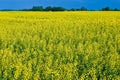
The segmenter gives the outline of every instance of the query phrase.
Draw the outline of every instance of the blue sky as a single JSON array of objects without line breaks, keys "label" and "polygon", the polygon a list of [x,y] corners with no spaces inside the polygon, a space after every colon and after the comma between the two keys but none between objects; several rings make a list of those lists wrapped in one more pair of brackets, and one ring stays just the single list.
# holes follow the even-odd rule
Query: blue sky
[{"label": "blue sky", "polygon": [[0,9],[21,9],[28,8],[32,8],[32,6],[45,6],[43,7],[50,6],[59,6],[67,8],[81,8],[79,7],[84,6],[89,9],[100,9],[104,7],[108,6],[112,8],[119,8],[120,10],[120,0],[0,0]]}]

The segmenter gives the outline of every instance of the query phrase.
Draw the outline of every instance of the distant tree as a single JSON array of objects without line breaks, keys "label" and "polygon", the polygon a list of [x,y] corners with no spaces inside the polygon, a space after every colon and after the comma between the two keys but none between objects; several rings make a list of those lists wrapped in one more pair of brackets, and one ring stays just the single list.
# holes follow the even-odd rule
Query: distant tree
[{"label": "distant tree", "polygon": [[50,6],[47,7],[43,10],[48,11],[52,11],[52,7]]},{"label": "distant tree", "polygon": [[108,6],[104,8],[102,8],[102,11],[110,11],[111,10]]},{"label": "distant tree", "polygon": [[53,6],[52,11],[65,11],[66,9],[62,7],[54,7]]},{"label": "distant tree", "polygon": [[80,9],[76,9],[76,11],[80,11]]},{"label": "distant tree", "polygon": [[43,11],[43,7],[41,6],[32,6],[34,7],[30,10],[37,11]]},{"label": "distant tree", "polygon": [[65,11],[66,9],[62,7],[53,7],[49,6],[44,9],[46,11]]},{"label": "distant tree", "polygon": [[69,9],[69,11],[76,11],[76,9],[72,8],[73,9]]},{"label": "distant tree", "polygon": [[83,11],[87,11],[87,8],[83,7],[81,7],[80,10]]},{"label": "distant tree", "polygon": [[8,9],[4,9],[2,10],[0,11],[16,11],[18,10]]},{"label": "distant tree", "polygon": [[114,7],[113,11],[119,11],[119,9],[115,8]]}]

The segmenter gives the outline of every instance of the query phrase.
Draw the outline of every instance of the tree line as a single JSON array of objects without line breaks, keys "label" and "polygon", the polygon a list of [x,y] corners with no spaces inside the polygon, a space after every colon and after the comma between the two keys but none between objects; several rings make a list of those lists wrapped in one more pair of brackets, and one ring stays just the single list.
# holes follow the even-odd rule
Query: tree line
[{"label": "tree line", "polygon": [[73,8],[71,9],[67,9],[63,7],[55,7],[49,6],[45,8],[42,7],[44,6],[34,6],[30,9],[23,9],[19,10],[5,9],[0,11],[120,11],[120,9],[116,8],[112,9],[109,7],[108,6],[98,10],[92,10],[85,8],[87,7],[82,7],[79,9]]}]

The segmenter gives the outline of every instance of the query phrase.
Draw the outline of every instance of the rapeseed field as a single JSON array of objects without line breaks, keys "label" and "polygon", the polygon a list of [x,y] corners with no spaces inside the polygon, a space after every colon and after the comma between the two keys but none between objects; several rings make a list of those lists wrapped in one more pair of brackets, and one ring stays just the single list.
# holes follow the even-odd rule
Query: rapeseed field
[{"label": "rapeseed field", "polygon": [[84,12],[0,12],[0,80],[120,80],[120,12],[98,12],[100,11],[92,12],[89,11],[87,12],[82,11]]}]

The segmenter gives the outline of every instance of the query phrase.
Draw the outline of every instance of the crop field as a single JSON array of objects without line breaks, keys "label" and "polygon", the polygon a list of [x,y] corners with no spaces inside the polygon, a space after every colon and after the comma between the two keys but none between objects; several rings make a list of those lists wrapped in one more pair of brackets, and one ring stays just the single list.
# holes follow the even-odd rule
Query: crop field
[{"label": "crop field", "polygon": [[89,12],[91,11],[86,12],[82,11],[84,12],[0,12],[0,80],[120,80],[120,12]]}]

